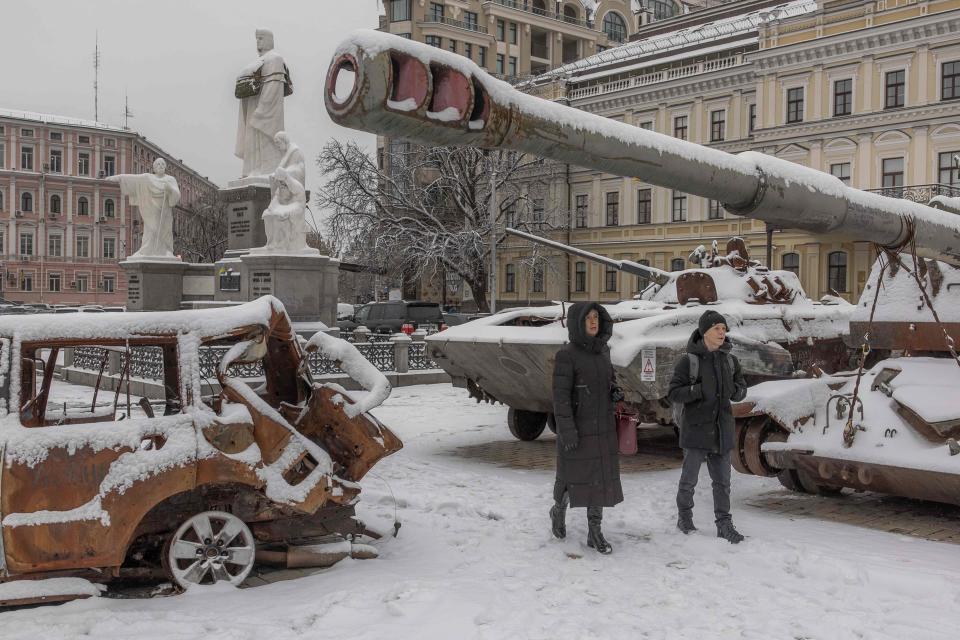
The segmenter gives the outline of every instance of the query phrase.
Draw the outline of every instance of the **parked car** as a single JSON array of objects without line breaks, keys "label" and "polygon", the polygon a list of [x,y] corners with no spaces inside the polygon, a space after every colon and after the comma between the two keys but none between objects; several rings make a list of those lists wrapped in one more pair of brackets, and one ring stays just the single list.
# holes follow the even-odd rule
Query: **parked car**
[{"label": "parked car", "polygon": [[[366,411],[389,395],[389,383],[349,344],[320,332],[302,346],[280,301],[268,296],[234,308],[214,310],[104,314],[93,320],[70,314],[39,314],[29,320],[0,316],[0,541],[0,581],[66,576],[104,582],[114,578],[164,577],[182,588],[219,582],[239,585],[264,552],[279,556],[330,537],[369,532],[353,515],[360,480],[377,461],[403,447],[398,437]],[[364,383],[377,398],[372,402],[313,380],[303,361],[312,349],[335,355],[342,369]],[[147,365],[163,380],[164,396],[155,402],[130,400],[130,379]],[[101,372],[85,388],[65,381],[53,372],[66,358],[94,360]],[[220,394],[205,395],[201,361],[208,348],[215,348]],[[263,379],[256,389],[237,376],[254,368]],[[107,362],[119,363],[119,379],[103,374]],[[76,597],[68,594],[47,594],[46,601]],[[83,388],[91,398],[77,398]]]},{"label": "parked car", "polygon": [[438,329],[443,322],[443,316],[439,303],[416,301],[391,301],[371,303],[363,306],[355,314],[354,323],[365,326],[371,331],[379,333],[395,333],[400,332],[404,324],[410,324],[416,329],[421,327]]},{"label": "parked car", "polygon": [[443,322],[448,327],[457,326],[481,317],[485,317],[489,315],[488,313],[443,313]]}]

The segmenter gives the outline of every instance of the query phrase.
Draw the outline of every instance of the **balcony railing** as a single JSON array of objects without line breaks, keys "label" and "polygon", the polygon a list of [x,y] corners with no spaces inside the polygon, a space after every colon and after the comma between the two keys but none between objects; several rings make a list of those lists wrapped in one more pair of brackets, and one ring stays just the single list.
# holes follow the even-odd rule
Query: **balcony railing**
[{"label": "balcony railing", "polygon": [[461,21],[446,17],[435,16],[428,16],[420,23],[420,26],[427,26],[431,24],[443,24],[454,27],[483,34],[489,33],[487,28],[478,24]]},{"label": "balcony railing", "polygon": [[960,187],[941,184],[926,184],[924,185],[909,185],[898,187],[889,187],[877,189],[869,189],[867,191],[893,198],[903,199],[924,204],[928,203],[934,196],[960,197]]},{"label": "balcony railing", "polygon": [[590,29],[593,29],[593,23],[590,21],[572,17],[552,11],[534,7],[529,0],[486,0],[486,3],[493,3],[502,6],[522,11],[550,19]]},{"label": "balcony railing", "polygon": [[658,71],[612,82],[575,89],[570,92],[570,99],[576,99],[610,93],[649,85],[667,81],[725,69],[744,64],[744,60],[742,54],[714,60],[706,61]]}]

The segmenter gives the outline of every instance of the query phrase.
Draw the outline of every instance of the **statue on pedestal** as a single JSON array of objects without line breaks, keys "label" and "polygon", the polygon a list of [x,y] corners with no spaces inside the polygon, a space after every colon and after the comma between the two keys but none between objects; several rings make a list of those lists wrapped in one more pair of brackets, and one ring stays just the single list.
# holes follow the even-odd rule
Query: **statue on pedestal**
[{"label": "statue on pedestal", "polygon": [[[277,168],[282,168],[294,179],[298,181],[301,185],[305,187],[305,163],[303,154],[298,145],[290,141],[288,134],[284,131],[279,131],[274,138],[274,142],[281,155]],[[272,184],[272,194],[275,189]]]},{"label": "statue on pedestal", "polygon": [[143,232],[141,246],[137,252],[126,259],[132,261],[144,259],[156,259],[179,260],[173,253],[173,208],[179,203],[181,195],[176,180],[171,176],[165,174],[166,164],[164,158],[157,158],[153,164],[153,173],[135,174],[121,174],[108,177],[106,180],[120,184],[121,194],[127,196],[131,204],[138,207],[143,223]]},{"label": "statue on pedestal", "polygon": [[243,160],[242,177],[255,176],[269,176],[279,164],[283,154],[273,140],[276,134],[284,129],[284,97],[294,93],[289,71],[282,57],[273,50],[274,40],[272,32],[258,28],[256,35],[258,58],[241,71],[236,82],[235,95],[240,101],[238,125],[235,155]]},{"label": "statue on pedestal", "polygon": [[271,179],[275,192],[269,206],[262,214],[267,240],[267,245],[250,251],[257,254],[271,253],[290,255],[319,255],[318,250],[309,247],[306,242],[307,226],[305,218],[306,202],[305,191],[302,184],[298,181],[283,167],[278,167]]}]

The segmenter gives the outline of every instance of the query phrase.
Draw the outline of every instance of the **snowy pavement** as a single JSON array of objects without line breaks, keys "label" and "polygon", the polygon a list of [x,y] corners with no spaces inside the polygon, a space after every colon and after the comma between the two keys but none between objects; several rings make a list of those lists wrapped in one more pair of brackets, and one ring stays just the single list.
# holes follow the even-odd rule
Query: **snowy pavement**
[{"label": "snowy pavement", "polygon": [[604,557],[585,547],[585,510],[568,513],[568,541],[553,540],[548,524],[552,477],[551,471],[510,469],[453,454],[455,448],[508,438],[503,407],[474,404],[462,390],[438,385],[399,388],[375,413],[405,441],[405,449],[377,465],[364,481],[359,514],[378,527],[389,529],[395,509],[387,483],[397,497],[400,537],[381,540],[378,560],[348,560],[312,576],[244,590],[225,589],[150,600],[89,599],[57,606],[0,613],[1,638],[257,639],[317,638],[394,639],[617,639],[621,638],[904,639],[957,638],[960,618],[960,553],[957,546],[811,519],[793,520],[742,505],[745,500],[779,487],[775,480],[734,475],[734,519],[748,541],[735,547],[714,537],[707,476],[702,474],[695,517],[701,532],[685,538],[674,530],[676,470],[624,474],[625,503],[605,513],[604,530],[615,551]]}]

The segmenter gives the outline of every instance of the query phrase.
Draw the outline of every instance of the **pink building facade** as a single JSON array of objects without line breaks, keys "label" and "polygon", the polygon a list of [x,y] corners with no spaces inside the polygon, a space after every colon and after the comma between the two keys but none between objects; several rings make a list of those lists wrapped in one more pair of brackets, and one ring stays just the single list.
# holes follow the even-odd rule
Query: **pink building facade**
[{"label": "pink building facade", "polygon": [[118,173],[141,173],[150,171],[156,157],[165,158],[168,173],[177,179],[183,197],[174,218],[187,214],[204,201],[215,201],[217,186],[135,132],[104,124],[49,115],[0,110],[0,296],[8,300],[27,303],[125,305],[128,285],[119,262],[138,250],[142,228],[138,212],[121,198],[119,186],[104,179]]}]

